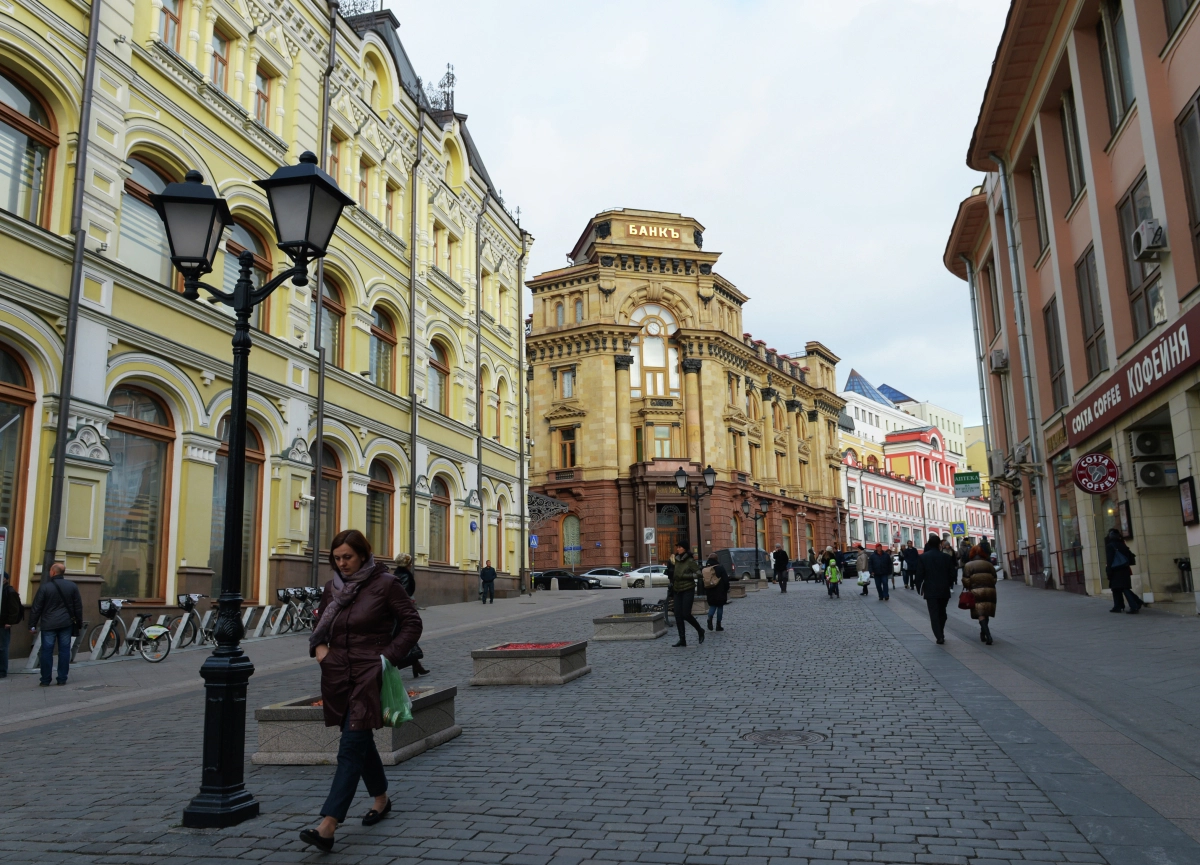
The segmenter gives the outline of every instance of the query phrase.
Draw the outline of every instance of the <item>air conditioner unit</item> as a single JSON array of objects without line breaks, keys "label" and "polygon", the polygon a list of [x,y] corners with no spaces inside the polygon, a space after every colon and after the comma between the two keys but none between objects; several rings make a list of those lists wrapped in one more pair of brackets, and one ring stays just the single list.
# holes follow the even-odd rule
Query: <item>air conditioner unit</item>
[{"label": "air conditioner unit", "polygon": [[990,500],[990,512],[994,515],[1003,515],[1006,513],[1005,502],[999,495],[993,495]]},{"label": "air conditioner unit", "polygon": [[1009,363],[1008,352],[1004,349],[993,349],[990,355],[990,369],[992,373],[996,374],[1009,371]]},{"label": "air conditioner unit", "polygon": [[1157,220],[1149,219],[1142,222],[1135,230],[1132,235],[1132,246],[1134,257],[1137,261],[1159,261],[1163,253],[1169,252],[1165,236],[1165,230]]},{"label": "air conditioner unit", "polygon": [[1135,486],[1140,489],[1147,489],[1166,488],[1178,485],[1178,473],[1175,461],[1156,461],[1135,464]]},{"label": "air conditioner unit", "polygon": [[1130,433],[1130,437],[1132,454],[1135,459],[1146,459],[1151,458],[1158,459],[1174,456],[1173,436],[1169,433],[1154,431],[1136,431]]},{"label": "air conditioner unit", "polygon": [[991,477],[1002,477],[1005,471],[1005,462],[1004,453],[999,450],[991,450],[988,455],[988,475]]}]

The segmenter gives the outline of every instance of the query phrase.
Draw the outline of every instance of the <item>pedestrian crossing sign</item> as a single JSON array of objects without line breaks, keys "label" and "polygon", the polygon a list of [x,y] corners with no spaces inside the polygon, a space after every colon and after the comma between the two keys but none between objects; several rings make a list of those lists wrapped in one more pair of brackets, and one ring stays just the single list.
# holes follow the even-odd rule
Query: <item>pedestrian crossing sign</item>
[{"label": "pedestrian crossing sign", "polygon": [[951,531],[954,536],[966,536],[966,527],[964,522],[955,522],[951,524]]}]

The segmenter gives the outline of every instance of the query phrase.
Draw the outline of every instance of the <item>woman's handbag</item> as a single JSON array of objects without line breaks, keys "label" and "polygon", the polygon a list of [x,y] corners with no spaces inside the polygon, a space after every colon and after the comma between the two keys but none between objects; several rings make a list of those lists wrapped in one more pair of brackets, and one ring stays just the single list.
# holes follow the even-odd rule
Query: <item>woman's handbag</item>
[{"label": "woman's handbag", "polygon": [[976,600],[973,592],[968,590],[962,592],[959,597],[958,604],[959,609],[969,610],[975,606]]},{"label": "woman's handbag", "polygon": [[398,669],[392,664],[381,654],[382,677],[380,701],[384,725],[395,727],[412,720],[411,701],[408,695],[406,686]]}]

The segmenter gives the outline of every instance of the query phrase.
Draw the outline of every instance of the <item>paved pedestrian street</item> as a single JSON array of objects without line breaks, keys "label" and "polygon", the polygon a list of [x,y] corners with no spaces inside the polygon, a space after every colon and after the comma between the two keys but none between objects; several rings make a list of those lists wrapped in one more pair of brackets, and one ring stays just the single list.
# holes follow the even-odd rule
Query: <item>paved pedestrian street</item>
[{"label": "paved pedestrian street", "polygon": [[[427,861],[522,863],[629,862],[668,863],[898,862],[951,863],[1049,862],[1200,863],[1200,742],[1196,685],[1200,621],[1149,609],[1140,616],[1108,615],[1105,601],[1001,583],[994,647],[982,646],[966,613],[952,609],[946,647],[933,644],[921,599],[899,587],[888,604],[859,596],[851,585],[834,601],[817,584],[793,584],[788,593],[760,591],[727,607],[726,631],[679,650],[669,640],[588,644],[592,673],[565,686],[470,688],[470,650],[503,641],[589,638],[592,616],[618,611],[621,592],[575,593],[428,610],[424,646],[431,685],[458,685],[457,713],[464,735],[387,771],[398,813],[369,830],[358,825],[368,801],[362,789],[331,855],[318,854],[296,840],[299,829],[315,824],[333,767],[247,767],[247,784],[262,805],[262,816],[226,831],[181,829],[180,812],[198,786],[202,703],[195,683],[128,685],[121,702],[99,703],[82,690],[102,675],[115,691],[122,675],[149,676],[141,661],[76,669],[62,699],[52,714],[33,719],[37,677],[16,674],[0,686],[11,724],[0,718],[3,777],[0,862],[189,863],[267,862],[396,863]],[[275,659],[251,679],[251,707],[317,692],[318,676],[300,636],[247,645],[251,657]],[[745,736],[772,730],[819,733],[814,744],[758,744]],[[203,659],[198,653],[168,659],[152,675],[178,677]],[[251,717],[247,732],[247,757],[258,737]]]}]

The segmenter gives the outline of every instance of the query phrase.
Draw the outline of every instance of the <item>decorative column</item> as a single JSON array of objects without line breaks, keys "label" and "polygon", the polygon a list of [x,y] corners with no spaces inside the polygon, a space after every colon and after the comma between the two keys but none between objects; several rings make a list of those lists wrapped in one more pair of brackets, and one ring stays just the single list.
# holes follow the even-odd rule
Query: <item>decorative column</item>
[{"label": "decorative column", "polygon": [[[747,433],[743,430],[740,434],[740,446],[742,451],[741,460],[742,469],[752,482],[758,479],[753,476],[750,445]],[[747,408],[749,405],[749,398],[753,391],[753,381],[750,376],[745,376],[744,381],[746,402]]]},{"label": "decorative column", "polygon": [[778,391],[770,387],[762,388],[763,426],[762,432],[764,448],[764,457],[763,476],[764,480],[771,481],[776,485],[783,483],[783,479],[776,477],[777,472],[775,455],[774,424],[774,400],[778,395]]},{"label": "decorative column", "polygon": [[681,365],[684,373],[685,419],[688,460],[703,465],[702,438],[700,416],[700,395],[699,378],[702,362],[698,357],[684,358]]},{"label": "decorative column", "polygon": [[799,470],[797,437],[798,415],[802,408],[800,400],[790,399],[786,401],[787,419],[787,479],[780,478],[781,482],[793,488],[801,486],[802,482]]},{"label": "decorative column", "polygon": [[[201,19],[203,8],[202,0],[192,0],[188,22],[187,43],[185,50],[185,59],[199,70],[199,47],[201,40]],[[211,34],[207,37],[211,40]],[[203,74],[206,70],[201,70]]]},{"label": "decorative column", "polygon": [[628,477],[634,457],[630,416],[631,407],[630,386],[630,370],[633,360],[632,355],[614,355],[616,376],[617,470],[618,477]]},{"label": "decorative column", "polygon": [[[203,61],[198,67],[206,82],[211,82],[212,78],[213,58],[214,49],[212,44],[217,18],[216,8],[210,6],[205,13],[201,32],[200,51],[200,57]],[[225,73],[229,74],[228,67]]]}]

